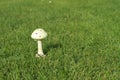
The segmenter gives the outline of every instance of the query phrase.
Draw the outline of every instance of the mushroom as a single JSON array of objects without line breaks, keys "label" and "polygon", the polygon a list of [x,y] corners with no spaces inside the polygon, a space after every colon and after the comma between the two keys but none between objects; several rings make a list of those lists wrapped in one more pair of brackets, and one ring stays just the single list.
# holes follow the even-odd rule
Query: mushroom
[{"label": "mushroom", "polygon": [[38,41],[38,54],[37,52],[36,57],[41,57],[39,56],[44,57],[45,57],[45,54],[43,53],[42,46],[42,40],[47,37],[47,33],[42,29],[39,28],[39,29],[34,30],[32,34],[31,33],[31,38]]}]

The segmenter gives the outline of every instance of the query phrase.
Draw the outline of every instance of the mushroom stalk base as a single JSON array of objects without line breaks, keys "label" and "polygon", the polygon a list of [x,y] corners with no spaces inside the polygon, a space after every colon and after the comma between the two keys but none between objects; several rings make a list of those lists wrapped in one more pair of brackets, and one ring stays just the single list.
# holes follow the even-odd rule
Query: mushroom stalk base
[{"label": "mushroom stalk base", "polygon": [[42,48],[42,43],[39,39],[38,44],[38,54],[36,55],[40,56],[44,56],[44,54]]}]

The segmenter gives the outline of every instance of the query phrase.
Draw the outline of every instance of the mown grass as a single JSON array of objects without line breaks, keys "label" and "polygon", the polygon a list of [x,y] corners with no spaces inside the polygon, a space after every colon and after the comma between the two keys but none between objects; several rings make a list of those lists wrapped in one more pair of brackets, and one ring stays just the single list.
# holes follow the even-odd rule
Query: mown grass
[{"label": "mown grass", "polygon": [[[119,15],[120,13],[120,0],[59,0],[61,1],[52,0],[52,3],[49,3],[49,0],[0,0],[0,80],[120,80],[120,31],[120,21]],[[37,44],[30,36],[32,31],[37,28],[41,28],[45,29],[48,33],[48,37],[43,41],[43,45],[44,51],[47,55],[45,59],[43,58],[35,58],[35,54],[37,53]]]}]

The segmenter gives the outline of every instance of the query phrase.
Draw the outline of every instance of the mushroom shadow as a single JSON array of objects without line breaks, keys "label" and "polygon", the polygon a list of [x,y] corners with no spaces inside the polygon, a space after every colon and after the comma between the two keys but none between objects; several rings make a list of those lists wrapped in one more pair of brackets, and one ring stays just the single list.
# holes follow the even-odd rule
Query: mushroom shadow
[{"label": "mushroom shadow", "polygon": [[47,55],[50,50],[53,49],[61,48],[62,46],[62,44],[60,43],[51,43],[48,45],[47,46],[44,50],[45,54]]}]

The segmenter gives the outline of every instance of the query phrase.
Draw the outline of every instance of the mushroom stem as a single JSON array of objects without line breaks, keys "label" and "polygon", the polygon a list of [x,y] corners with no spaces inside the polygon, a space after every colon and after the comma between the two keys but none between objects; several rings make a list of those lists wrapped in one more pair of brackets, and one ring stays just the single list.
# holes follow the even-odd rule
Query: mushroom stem
[{"label": "mushroom stem", "polygon": [[44,54],[42,48],[42,41],[40,40],[38,40],[38,55],[43,56]]}]

